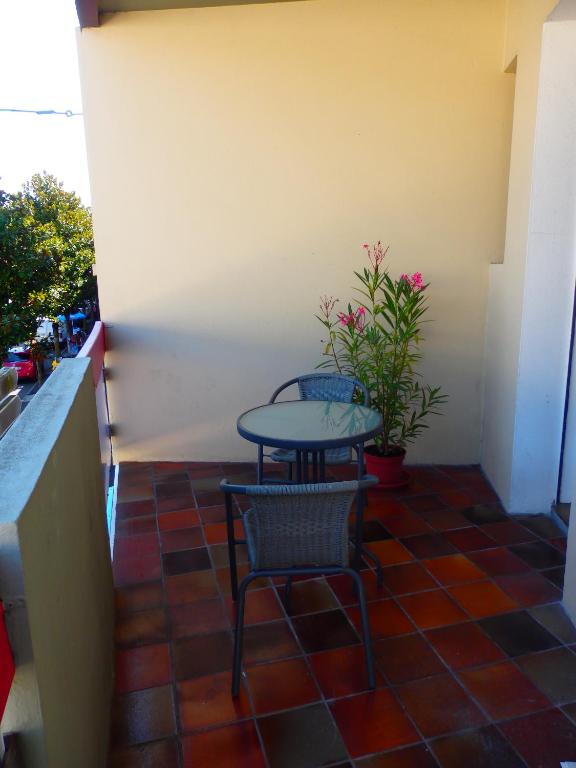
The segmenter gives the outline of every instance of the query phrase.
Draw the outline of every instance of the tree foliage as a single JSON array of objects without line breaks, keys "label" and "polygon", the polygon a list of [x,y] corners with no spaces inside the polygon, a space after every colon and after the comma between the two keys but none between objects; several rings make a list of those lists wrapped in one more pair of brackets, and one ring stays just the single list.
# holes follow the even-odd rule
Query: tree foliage
[{"label": "tree foliage", "polygon": [[0,353],[11,345],[34,337],[38,318],[45,317],[53,321],[61,314],[67,314],[86,298],[94,293],[95,282],[92,273],[94,254],[91,214],[75,193],[66,191],[53,175],[36,173],[17,194],[0,193]]}]

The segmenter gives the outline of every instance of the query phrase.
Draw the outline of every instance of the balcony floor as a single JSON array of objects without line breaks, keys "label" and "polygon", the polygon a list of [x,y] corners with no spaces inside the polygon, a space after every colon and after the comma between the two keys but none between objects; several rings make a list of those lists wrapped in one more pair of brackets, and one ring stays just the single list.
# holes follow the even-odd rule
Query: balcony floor
[{"label": "balcony floor", "polygon": [[378,676],[377,690],[366,693],[362,646],[357,633],[358,612],[350,585],[343,576],[294,583],[290,617],[282,607],[282,586],[265,582],[248,593],[243,692],[236,703],[230,696],[233,607],[229,593],[223,499],[217,489],[222,476],[239,483],[253,482],[254,465],[157,463],[121,465],[115,553],[117,671],[112,733],[111,768],[314,768],[321,766],[370,768],[555,767],[563,760],[576,760],[576,632],[560,608],[566,539],[548,518],[507,519],[478,467],[412,467],[410,485],[400,493],[370,493],[365,536],[385,567],[385,587],[379,592],[370,570],[364,572]]}]

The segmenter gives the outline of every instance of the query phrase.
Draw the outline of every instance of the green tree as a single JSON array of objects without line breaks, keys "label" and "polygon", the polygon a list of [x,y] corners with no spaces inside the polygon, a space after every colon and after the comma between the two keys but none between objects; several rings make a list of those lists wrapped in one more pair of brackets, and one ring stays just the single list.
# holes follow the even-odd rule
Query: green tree
[{"label": "green tree", "polygon": [[62,314],[67,315],[89,296],[95,294],[95,282],[92,272],[94,253],[91,214],[75,193],[66,191],[61,183],[53,176],[44,172],[33,176],[18,193],[9,196],[5,208],[7,219],[6,233],[17,233],[8,239],[5,246],[14,276],[23,271],[30,279],[25,281],[21,290],[8,296],[8,306],[13,308],[12,314],[28,332],[21,340],[33,336],[35,331],[30,334],[30,316],[45,317],[53,322],[56,351],[59,355],[57,324],[57,317]]},{"label": "green tree", "polygon": [[9,347],[35,335],[40,310],[34,294],[48,279],[47,262],[34,248],[32,231],[24,223],[22,218],[14,213],[15,196],[0,190],[0,360]]}]

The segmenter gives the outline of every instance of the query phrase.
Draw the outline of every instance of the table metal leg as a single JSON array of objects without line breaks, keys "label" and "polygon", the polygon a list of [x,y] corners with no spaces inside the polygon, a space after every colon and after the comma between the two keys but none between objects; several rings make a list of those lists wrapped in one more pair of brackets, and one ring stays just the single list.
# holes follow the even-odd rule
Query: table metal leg
[{"label": "table metal leg", "polygon": [[296,450],[296,482],[301,484],[302,480],[302,458],[301,451]]},{"label": "table metal leg", "polygon": [[258,448],[258,452],[257,475],[257,485],[261,485],[263,481],[263,446],[259,444]]},{"label": "table metal leg", "polygon": [[320,482],[322,483],[326,482],[326,472],[325,457],[325,453],[322,449],[319,453],[319,464]]}]

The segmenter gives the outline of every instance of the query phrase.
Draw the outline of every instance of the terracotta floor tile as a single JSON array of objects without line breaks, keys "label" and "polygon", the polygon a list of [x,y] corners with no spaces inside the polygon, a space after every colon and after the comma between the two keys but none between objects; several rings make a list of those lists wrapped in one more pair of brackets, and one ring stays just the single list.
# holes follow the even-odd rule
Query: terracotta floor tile
[{"label": "terracotta floor tile", "polygon": [[120,538],[151,533],[155,533],[157,530],[156,516],[148,516],[146,517],[139,517],[129,518],[122,520],[118,520],[116,524],[116,537]]},{"label": "terracotta floor tile", "polygon": [[218,491],[208,491],[196,494],[196,498],[198,507],[206,507],[220,505],[223,503],[224,495],[219,489]]},{"label": "terracotta floor tile", "polygon": [[148,481],[141,482],[127,484],[123,483],[119,486],[117,499],[120,503],[148,499],[152,499],[154,494],[152,482]]},{"label": "terracotta floor tile", "polygon": [[171,686],[162,686],[139,691],[118,697],[113,705],[112,724],[112,744],[130,745],[148,742],[168,738],[174,735],[176,730],[172,692]]},{"label": "terracotta floor tile", "polygon": [[166,576],[173,576],[191,572],[211,570],[211,561],[206,546],[194,549],[186,550],[164,554],[162,556],[162,564],[164,572]]},{"label": "terracotta floor tile", "polygon": [[115,586],[126,586],[131,584],[155,581],[160,579],[162,570],[161,568],[160,555],[156,554],[144,555],[140,557],[118,558],[113,562],[113,574]]},{"label": "terracotta floor tile", "polygon": [[390,638],[376,642],[373,646],[375,658],[378,666],[391,684],[398,684],[447,672],[445,667],[422,636],[417,633],[400,637]]},{"label": "terracotta floor tile", "polygon": [[[216,544],[208,547],[213,564],[215,569],[227,569],[229,565],[228,547],[227,544]],[[247,563],[249,559],[246,545],[241,544],[236,546],[236,560],[238,564],[243,564]]]},{"label": "terracotta floor tile", "polygon": [[509,743],[493,726],[483,728],[465,733],[442,737],[431,742],[431,747],[443,768],[524,768],[525,764],[514,751]]},{"label": "terracotta floor tile", "polygon": [[258,725],[269,762],[270,768],[308,768],[312,766],[329,765],[346,759],[346,751],[341,738],[325,705],[315,704],[310,706],[259,718]]},{"label": "terracotta floor tile", "polygon": [[243,660],[245,665],[266,661],[281,659],[300,655],[300,650],[286,621],[278,621],[265,624],[257,624],[245,627],[244,636],[244,647]]},{"label": "terracotta floor tile", "polygon": [[[297,615],[328,610],[338,608],[338,602],[333,592],[325,580],[314,579],[305,581],[296,582],[292,584],[288,612],[291,615]],[[284,597],[284,589],[280,587],[279,594],[283,600]]]},{"label": "terracotta floor tile", "polygon": [[115,589],[115,597],[116,615],[121,616],[138,611],[161,607],[163,600],[163,596],[162,585],[159,581],[150,583],[133,585]]},{"label": "terracotta floor tile", "polygon": [[[190,482],[184,474],[182,481],[176,482],[157,482],[155,489],[156,498],[160,500],[187,497],[191,497],[191,489]],[[192,504],[194,503],[192,499]]]},{"label": "terracotta floor tile", "polygon": [[375,691],[337,700],[331,703],[331,710],[350,755],[354,758],[390,749],[419,741],[419,736],[400,706],[390,691],[386,689],[377,689]]},{"label": "terracotta floor tile", "polygon": [[[227,543],[227,527],[226,522],[219,522],[217,523],[213,523],[205,524],[204,529],[204,533],[208,544]],[[243,528],[241,520],[238,519],[234,521],[235,536],[243,540],[244,536]]]},{"label": "terracotta floor tile", "polygon": [[157,499],[157,512],[161,514],[179,511],[183,511],[189,509],[195,509],[195,503],[192,495],[186,495],[178,497],[161,499]]},{"label": "terracotta floor tile", "polygon": [[523,544],[515,545],[510,547],[510,551],[519,557],[532,567],[538,569],[550,568],[563,565],[565,561],[565,556],[554,547],[542,541],[536,541]]},{"label": "terracotta floor tile", "polygon": [[113,749],[110,758],[110,768],[173,768],[178,765],[178,747],[175,739],[171,739],[129,747],[118,747]]},{"label": "terracotta floor tile", "polygon": [[505,658],[503,651],[489,639],[487,635],[473,622],[469,622],[427,631],[425,635],[427,639],[448,665],[456,670],[502,660]]},{"label": "terracotta floor tile", "polygon": [[481,570],[464,555],[458,554],[425,560],[422,562],[439,583],[446,586],[481,580],[486,578],[485,573]]},{"label": "terracotta floor tile", "polygon": [[525,611],[518,612],[487,618],[478,622],[481,628],[510,656],[514,657],[525,654],[549,649],[560,645],[559,641]]},{"label": "terracotta floor tile", "polygon": [[534,607],[529,610],[529,614],[534,618],[562,642],[567,644],[576,643],[576,629],[571,622],[561,604],[552,604]]},{"label": "terracotta floor tile", "polygon": [[442,675],[408,683],[399,687],[397,691],[408,712],[425,737],[429,738],[485,724],[485,718],[477,707],[458,684],[448,675]]},{"label": "terracotta floor tile", "polygon": [[[247,625],[284,619],[284,612],[274,589],[272,588],[267,588],[254,591],[250,591],[247,595],[245,606],[244,623],[247,627]],[[226,596],[225,601],[226,607],[231,621],[235,621],[236,617],[236,603],[232,600],[231,596]]]},{"label": "terracotta floor tile", "polygon": [[542,574],[535,572],[530,573],[506,575],[496,578],[495,580],[499,587],[505,591],[519,606],[526,607],[562,600],[562,591],[552,584]]},{"label": "terracotta floor tile", "polygon": [[[230,569],[228,567],[221,569],[216,569],[215,573],[219,587],[223,594],[230,596],[231,592]],[[258,578],[251,582],[248,588],[249,594],[253,591],[272,586],[269,578]],[[247,563],[238,563],[237,566],[238,584],[251,570]]]},{"label": "terracotta floor tile", "polygon": [[442,589],[413,595],[402,596],[397,599],[419,628],[426,629],[458,623],[467,620],[467,616],[457,604]]},{"label": "terracotta floor tile", "polygon": [[[326,579],[328,584],[335,594],[342,605],[346,606],[355,604],[359,601],[354,591],[354,585],[352,579],[343,573],[342,575],[333,576]],[[385,588],[378,588],[375,574],[371,571],[362,571],[361,576],[364,586],[367,601],[381,599],[389,594]]]},{"label": "terracotta floor tile", "polygon": [[419,516],[408,510],[406,510],[400,514],[386,517],[383,523],[390,533],[397,537],[407,537],[420,534],[432,533],[432,530],[429,524]]},{"label": "terracotta floor tile", "polygon": [[499,507],[493,505],[479,504],[461,510],[462,514],[474,525],[483,525],[487,523],[493,523],[506,521],[508,519]]},{"label": "terracotta floor tile", "polygon": [[445,538],[444,534],[439,534],[436,533],[432,534],[416,536],[402,539],[402,542],[406,547],[418,559],[438,557],[444,555],[456,553],[456,548]]},{"label": "terracotta floor tile", "polygon": [[437,768],[438,764],[431,752],[423,743],[418,745],[389,752],[360,760],[355,763],[359,768]]},{"label": "terracotta floor tile", "polygon": [[383,541],[373,542],[367,545],[367,548],[377,556],[383,566],[392,565],[413,560],[412,554],[398,541],[392,539]]},{"label": "terracotta floor tile", "polygon": [[437,584],[424,567],[419,563],[415,562],[389,567],[383,569],[383,579],[385,587],[394,595],[408,594],[437,588]]},{"label": "terracotta floor tile", "polygon": [[530,567],[506,548],[496,548],[494,549],[472,552],[468,555],[471,560],[490,576],[497,576],[515,573],[525,573],[530,571]]},{"label": "terracotta floor tile", "polygon": [[252,713],[250,704],[242,683],[238,698],[233,698],[231,692],[232,672],[225,671],[204,677],[200,677],[178,683],[176,696],[180,719],[181,728],[182,732],[190,732],[249,718]]},{"label": "terracotta floor tile", "polygon": [[204,539],[201,527],[197,527],[179,530],[174,530],[162,531],[160,534],[161,548],[164,553],[170,553],[204,546]]},{"label": "terracotta floor tile", "polygon": [[183,768],[266,768],[257,733],[253,722],[249,721],[211,730],[182,738],[183,758]]},{"label": "terracotta floor tile", "polygon": [[[394,601],[390,599],[375,601],[368,604],[368,612],[370,627],[370,633],[373,640],[399,635],[407,634],[415,630],[412,623]],[[347,613],[356,628],[357,632],[361,635],[361,616],[359,607],[351,607],[347,609]]]},{"label": "terracotta floor tile", "polygon": [[218,588],[216,579],[213,571],[200,571],[167,577],[165,581],[166,597],[168,605],[177,605],[216,597],[218,594]]},{"label": "terracotta floor tile", "polygon": [[219,523],[225,522],[226,518],[226,511],[224,505],[218,505],[218,506],[199,508],[198,512],[202,521],[204,524]]},{"label": "terracotta floor tile", "polygon": [[441,501],[450,506],[458,509],[464,507],[470,506],[473,502],[473,498],[470,494],[458,489],[448,489],[438,493],[438,495]]},{"label": "terracotta floor tile", "polygon": [[457,530],[448,531],[444,534],[447,540],[458,550],[462,552],[468,552],[492,548],[497,546],[496,542],[488,536],[478,527],[470,527]]},{"label": "terracotta floor tile", "polygon": [[116,520],[122,520],[135,517],[154,515],[156,510],[154,498],[149,499],[117,503],[116,508]]},{"label": "terracotta floor tile", "polygon": [[[365,519],[363,523],[363,542],[370,542],[391,539],[392,535],[378,519]],[[349,533],[353,534],[353,525]]]},{"label": "terracotta floor tile", "polygon": [[[365,652],[363,646],[355,645],[312,654],[308,658],[317,681],[324,696],[328,699],[345,696],[367,690],[367,677],[365,665]],[[376,671],[377,686],[384,684],[380,673]]]},{"label": "terracotta floor tile", "polygon": [[157,608],[128,614],[122,617],[117,618],[115,630],[115,641],[118,647],[131,647],[162,642],[168,640],[167,622],[163,608]]},{"label": "terracotta floor tile", "polygon": [[448,591],[473,618],[481,618],[511,611],[517,608],[517,603],[492,582],[484,581],[458,585],[449,588]]},{"label": "terracotta floor tile", "polygon": [[178,681],[191,679],[211,675],[231,669],[232,665],[232,635],[228,630],[204,635],[200,635],[179,639],[173,642],[173,660],[175,676]]},{"label": "terracotta floor tile", "polygon": [[446,504],[435,494],[430,494],[426,495],[416,496],[406,498],[405,503],[408,507],[410,509],[415,512],[420,513],[440,510],[446,507]]},{"label": "terracotta floor tile", "polygon": [[223,603],[220,597],[206,600],[170,606],[168,609],[171,637],[175,639],[200,634],[208,634],[230,629],[230,623]]},{"label": "terracotta floor tile", "polygon": [[164,643],[116,651],[116,669],[115,682],[117,694],[121,694],[167,684],[171,679],[171,665],[168,643]]},{"label": "terracotta floor tile", "polygon": [[545,652],[518,657],[516,661],[526,676],[552,701],[556,704],[567,704],[576,701],[576,655],[570,650],[566,648],[557,648]]},{"label": "terracotta floor tile", "polygon": [[157,531],[155,529],[151,532],[123,537],[115,539],[113,563],[126,558],[132,558],[145,556],[159,553],[159,543]]},{"label": "terracotta floor tile", "polygon": [[309,614],[292,618],[292,625],[306,653],[311,653],[358,643],[359,639],[344,611],[340,610],[333,610],[316,614]]},{"label": "terracotta floor tile", "polygon": [[466,687],[485,710],[494,720],[506,719],[527,714],[550,707],[550,702],[532,683],[528,678],[524,675],[510,662],[506,662],[478,669],[464,670],[459,673],[460,678]]},{"label": "terracotta floor tile", "polygon": [[530,768],[558,768],[560,761],[576,761],[576,726],[568,720],[560,710],[554,709],[499,724],[500,729],[525,760]]},{"label": "terracotta floor tile", "polygon": [[317,686],[305,662],[302,658],[287,660],[253,666],[247,670],[247,680],[250,690],[255,713],[260,715],[282,710],[303,706],[318,700],[320,696]]},{"label": "terracotta floor tile", "polygon": [[536,515],[520,518],[523,526],[531,532],[544,539],[552,539],[561,536],[562,532],[552,518],[547,515]]},{"label": "terracotta floor tile", "polygon": [[158,526],[160,531],[165,531],[183,529],[198,526],[200,522],[200,518],[196,509],[183,509],[158,515]]},{"label": "terracotta floor tile", "polygon": [[390,497],[372,493],[369,492],[369,501],[367,509],[370,512],[377,510],[379,514],[379,517],[385,524],[386,516],[396,516],[408,511],[407,505],[400,501]]},{"label": "terracotta floor tile", "polygon": [[558,588],[558,589],[563,590],[564,585],[565,571],[565,566],[561,566],[555,568],[542,570],[540,573],[543,576]]},{"label": "terracotta floor tile", "polygon": [[502,545],[508,545],[526,542],[534,540],[535,536],[523,526],[511,520],[508,519],[500,522],[486,524],[482,526],[482,530],[498,543]]},{"label": "terracotta floor tile", "polygon": [[429,527],[435,530],[441,532],[465,528],[470,526],[469,521],[458,511],[450,509],[442,512],[431,513],[426,515],[426,521]]}]

